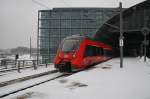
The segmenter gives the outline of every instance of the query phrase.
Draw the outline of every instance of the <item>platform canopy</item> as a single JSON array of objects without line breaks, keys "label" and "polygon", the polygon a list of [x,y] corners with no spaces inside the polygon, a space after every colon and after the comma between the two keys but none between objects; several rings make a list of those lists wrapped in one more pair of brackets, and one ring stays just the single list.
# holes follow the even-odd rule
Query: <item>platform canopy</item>
[{"label": "platform canopy", "polygon": [[[136,56],[142,54],[143,48],[143,42],[145,33],[146,31],[147,47],[147,51],[148,49],[147,55],[150,56],[150,45],[147,43],[150,43],[150,35],[149,31],[150,27],[150,0],[146,0],[148,1],[145,1],[129,8],[124,10],[123,13],[123,26],[124,44],[124,53],[127,55],[133,54]],[[120,29],[119,31],[120,24],[120,20],[119,7],[118,10],[118,15],[117,15],[113,17],[105,23],[104,23],[102,27],[100,28],[99,29],[94,36],[94,39],[99,40],[100,40],[111,45],[115,48],[118,49],[119,47],[119,37]]]}]

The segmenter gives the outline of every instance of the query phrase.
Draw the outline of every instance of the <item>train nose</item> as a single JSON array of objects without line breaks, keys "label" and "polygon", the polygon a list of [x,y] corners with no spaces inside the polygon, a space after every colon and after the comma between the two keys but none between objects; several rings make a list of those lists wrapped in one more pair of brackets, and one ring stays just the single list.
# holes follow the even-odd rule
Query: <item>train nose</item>
[{"label": "train nose", "polygon": [[67,60],[72,60],[73,56],[72,57],[72,53],[67,53],[63,55],[62,58],[62,59]]},{"label": "train nose", "polygon": [[61,72],[70,72],[71,73],[72,72],[71,67],[71,63],[69,62],[63,62],[59,64],[54,67],[56,68]]},{"label": "train nose", "polygon": [[70,55],[66,54],[65,53],[64,58],[69,58],[69,56]]}]

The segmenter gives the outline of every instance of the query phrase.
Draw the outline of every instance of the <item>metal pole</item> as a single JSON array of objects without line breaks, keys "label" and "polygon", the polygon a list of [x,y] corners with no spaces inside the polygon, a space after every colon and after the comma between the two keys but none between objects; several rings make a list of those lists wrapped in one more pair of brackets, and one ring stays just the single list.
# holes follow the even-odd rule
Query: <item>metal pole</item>
[{"label": "metal pole", "polygon": [[30,59],[31,57],[31,47],[32,49],[31,44],[31,36],[30,39]]},{"label": "metal pole", "polygon": [[143,33],[144,37],[144,39],[142,43],[144,47],[144,62],[146,62],[146,58],[147,50],[147,46],[149,42],[150,41],[148,41],[146,36],[150,34],[149,33],[150,29],[149,28],[145,26],[142,30],[141,32]]},{"label": "metal pole", "polygon": [[35,60],[32,60],[34,69],[35,71],[37,68],[37,67],[35,63]]},{"label": "metal pole", "polygon": [[120,9],[120,39],[119,37],[120,41],[119,39],[120,47],[120,68],[123,68],[123,42],[124,44],[123,39],[124,39],[123,34],[123,21],[122,17],[123,19],[122,14],[122,2],[119,3]]},{"label": "metal pole", "polygon": [[144,62],[146,62],[146,52],[147,54],[146,49],[146,35],[144,35]]},{"label": "metal pole", "polygon": [[[46,62],[48,62],[48,63],[50,62],[50,56],[51,56],[50,49],[51,49],[51,46],[50,46],[50,33],[51,33],[51,29],[49,30],[49,34],[48,34],[48,60],[46,59],[47,60]],[[50,26],[49,27],[51,28],[51,22],[50,22]],[[53,14],[51,12],[48,13]],[[50,20],[51,21],[51,20]]]},{"label": "metal pole", "polygon": [[20,62],[22,61],[18,61],[18,71],[20,74]]},{"label": "metal pole", "polygon": [[140,59],[143,55],[143,42],[140,46]]},{"label": "metal pole", "polygon": [[[146,32],[144,35],[144,62],[146,62]],[[144,27],[147,27],[146,18],[146,12],[144,8]]]},{"label": "metal pole", "polygon": [[49,32],[48,41],[48,59],[46,59],[46,63],[50,61],[50,34]]},{"label": "metal pole", "polygon": [[37,32],[38,30],[37,37],[37,66],[39,62],[39,18],[40,20],[39,16],[40,17],[39,13],[41,12],[39,10],[38,13],[38,28]]}]

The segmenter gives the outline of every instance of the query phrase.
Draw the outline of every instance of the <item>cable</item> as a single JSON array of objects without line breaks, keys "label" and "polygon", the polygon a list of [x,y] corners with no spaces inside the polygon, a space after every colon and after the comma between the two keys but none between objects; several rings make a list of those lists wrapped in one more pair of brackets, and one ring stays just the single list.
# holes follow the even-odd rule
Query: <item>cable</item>
[{"label": "cable", "polygon": [[49,7],[35,0],[33,0],[31,1],[35,3],[48,9],[51,9]]}]

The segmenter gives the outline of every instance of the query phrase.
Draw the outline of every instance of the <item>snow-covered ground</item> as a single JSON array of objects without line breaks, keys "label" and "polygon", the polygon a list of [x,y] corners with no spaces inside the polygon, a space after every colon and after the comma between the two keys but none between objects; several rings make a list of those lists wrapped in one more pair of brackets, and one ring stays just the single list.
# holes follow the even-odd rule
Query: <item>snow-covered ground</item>
[{"label": "snow-covered ground", "polygon": [[[17,71],[13,71],[4,73],[0,73],[0,83],[7,81],[9,81],[15,79],[26,77],[32,75],[34,75],[50,71],[55,70],[54,66],[52,65],[48,65],[47,67],[45,66],[40,66],[39,68],[39,65],[37,70],[35,70],[32,68],[24,69],[20,71],[22,72],[18,73]],[[53,73],[55,74],[51,74],[47,75],[32,79],[25,81],[12,84],[5,86],[0,88],[0,96],[6,94],[17,90],[23,88],[33,85],[40,82],[45,81],[49,79],[63,74],[59,73]]]},{"label": "snow-covered ground", "polygon": [[24,55],[19,56],[19,59],[17,60],[33,60],[35,58],[29,56],[31,55],[27,54],[26,54]]},{"label": "snow-covered ground", "polygon": [[62,75],[62,74],[58,72],[56,73],[55,73],[43,76],[28,80],[21,82],[20,82],[13,84],[5,86],[0,88],[0,96],[2,96],[2,95],[10,93],[20,89],[25,88],[29,86],[31,86],[44,81],[51,79],[58,76]]},{"label": "snow-covered ground", "polygon": [[9,96],[4,98],[5,99],[150,99],[150,60],[146,61],[148,62],[143,62],[143,59],[137,58],[125,58],[124,61],[124,66],[123,68],[119,68],[119,58],[116,58],[103,63],[96,66],[88,70],[77,73],[68,77],[62,78],[37,86]]}]

